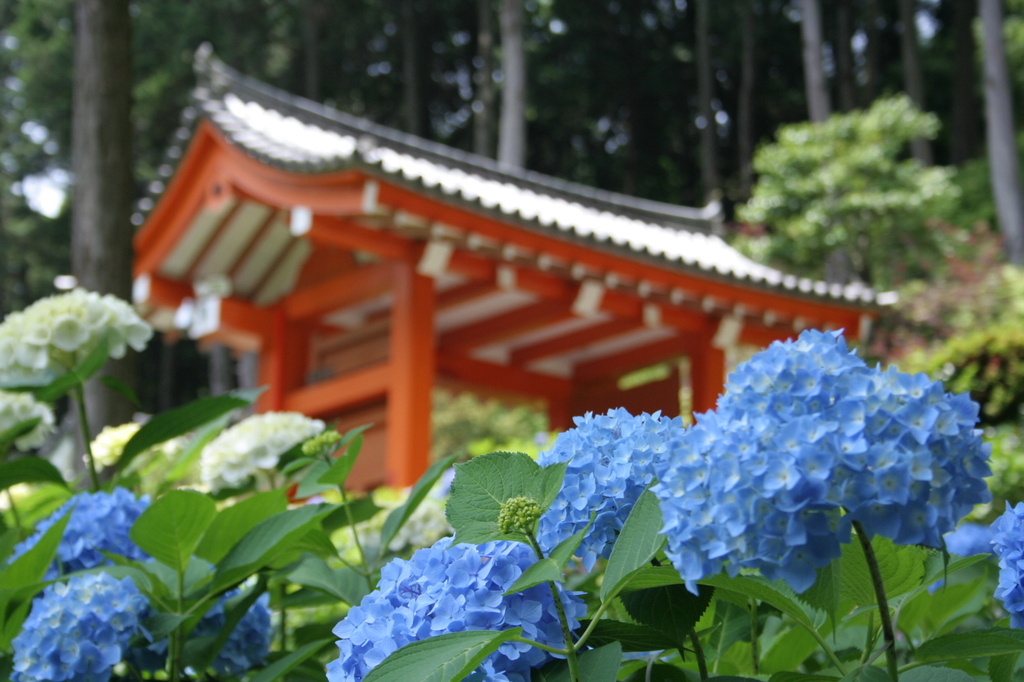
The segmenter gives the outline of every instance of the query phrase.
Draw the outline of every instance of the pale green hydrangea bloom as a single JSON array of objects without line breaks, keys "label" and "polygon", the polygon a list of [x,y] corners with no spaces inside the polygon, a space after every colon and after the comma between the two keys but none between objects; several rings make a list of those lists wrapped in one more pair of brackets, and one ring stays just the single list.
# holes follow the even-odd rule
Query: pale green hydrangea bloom
[{"label": "pale green hydrangea bloom", "polygon": [[79,288],[39,300],[22,311],[9,314],[0,325],[0,380],[14,384],[38,384],[47,382],[66,373],[97,346],[104,333],[109,333],[109,356],[115,358],[123,357],[128,346],[138,351],[143,350],[153,334],[151,326],[141,319],[130,304],[111,295],[102,295]]},{"label": "pale green hydrangea bloom", "polygon": [[118,426],[106,426],[95,438],[90,445],[94,460],[98,468],[113,466],[117,462],[127,443],[142,426],[132,421]]},{"label": "pale green hydrangea bloom", "polygon": [[29,432],[16,439],[14,443],[16,448],[20,450],[27,450],[41,446],[47,436],[53,432],[55,420],[52,409],[45,403],[38,401],[29,393],[17,393],[0,390],[0,432],[6,431],[25,421],[38,418],[40,423]]},{"label": "pale green hydrangea bloom", "polygon": [[[443,484],[439,482],[421,502],[410,518],[403,524],[389,544],[387,550],[396,553],[415,550],[431,546],[440,539],[454,534],[454,530],[447,521],[445,514],[446,495],[442,494]],[[370,519],[355,526],[362,544],[367,545],[376,544],[389,513],[404,504],[408,498],[411,488],[401,489],[381,487],[374,490],[373,495],[374,503],[383,510]],[[353,561],[358,561],[358,555],[350,527],[344,527],[338,531],[337,543],[345,549],[344,558]]]},{"label": "pale green hydrangea bloom", "polygon": [[212,491],[239,486],[250,476],[261,470],[271,470],[276,466],[279,456],[298,443],[323,431],[325,427],[324,421],[309,418],[299,413],[291,412],[271,412],[249,417],[223,432],[203,449],[200,458],[200,477],[203,484]]}]

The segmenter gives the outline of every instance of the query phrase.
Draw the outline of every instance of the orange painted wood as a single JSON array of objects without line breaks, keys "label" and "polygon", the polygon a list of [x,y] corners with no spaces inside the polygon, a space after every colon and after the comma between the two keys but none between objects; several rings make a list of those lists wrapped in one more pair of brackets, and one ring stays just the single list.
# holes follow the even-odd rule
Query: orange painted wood
[{"label": "orange painted wood", "polygon": [[799,334],[799,332],[791,328],[774,327],[770,328],[745,324],[740,334],[739,341],[741,343],[753,345],[763,348],[775,341],[784,341],[788,339],[795,339]]},{"label": "orange painted wood", "polygon": [[378,263],[348,270],[331,279],[299,290],[285,297],[280,303],[289,319],[300,320],[312,319],[333,311],[339,310],[386,293],[392,287],[393,269],[390,263]]},{"label": "orange painted wood", "polygon": [[153,273],[141,273],[149,276],[150,281],[149,288],[149,298],[145,303],[154,306],[177,308],[185,298],[195,297],[191,285],[172,280]]},{"label": "orange painted wood", "polygon": [[489,389],[492,393],[536,397],[555,403],[567,403],[572,391],[572,383],[565,379],[529,371],[514,367],[504,366],[460,356],[453,356],[442,353],[438,356],[437,365],[439,375],[467,386],[478,385]]},{"label": "orange painted wood", "polygon": [[512,365],[521,365],[539,359],[558,355],[570,351],[625,333],[638,329],[638,323],[633,320],[614,319],[609,321],[601,323],[530,345],[516,349],[511,352],[510,361]]},{"label": "orange painted wood", "polygon": [[578,364],[574,369],[573,378],[578,384],[602,379],[615,379],[629,372],[689,354],[695,345],[693,337],[670,337],[590,361]]},{"label": "orange painted wood", "polygon": [[414,243],[401,237],[379,230],[374,230],[360,226],[351,221],[324,215],[314,215],[311,229],[303,237],[315,243],[329,245],[349,250],[356,250],[374,254],[386,260],[405,261],[413,259],[417,254],[417,249]]},{"label": "orange painted wood", "polygon": [[[234,297],[221,299],[220,321],[222,326],[234,331],[240,331],[263,338],[269,338],[273,332],[273,312],[269,309],[255,306],[248,302]],[[158,275],[150,275],[150,294],[147,303],[151,305],[172,308],[177,308],[187,298],[195,298],[194,291],[190,285],[172,280]]]},{"label": "orange painted wood", "polygon": [[393,370],[387,400],[387,471],[389,484],[400,487],[411,486],[428,467],[431,435],[432,390],[435,378],[435,344],[434,323],[436,298],[432,279],[417,274],[411,262],[393,263],[394,299],[389,347],[390,362]]},{"label": "orange painted wood", "polygon": [[298,388],[289,392],[284,399],[284,409],[301,412],[312,417],[330,417],[339,413],[385,398],[392,378],[392,369],[389,362],[379,364]]},{"label": "orange painted wood", "polygon": [[472,281],[465,284],[459,285],[445,291],[438,293],[437,308],[441,310],[469,302],[493,294],[497,289],[492,281]]},{"label": "orange painted wood", "polygon": [[574,317],[566,302],[554,301],[543,301],[538,303],[525,305],[497,316],[484,319],[478,322],[472,323],[447,333],[440,339],[439,346],[444,353],[453,354],[464,354],[475,348],[503,341]]},{"label": "orange painted wood", "polygon": [[279,306],[273,309],[274,314],[270,343],[265,346],[260,358],[260,382],[269,387],[261,396],[257,406],[260,411],[283,410],[289,394],[303,386],[309,355],[309,331],[305,326],[288,320]]},{"label": "orange painted wood", "polygon": [[688,355],[690,359],[690,373],[692,392],[692,409],[694,413],[701,413],[714,409],[718,397],[724,389],[726,362],[724,351],[712,346],[711,341],[714,335],[715,326],[709,323],[708,327]]},{"label": "orange painted wood", "polygon": [[578,416],[587,412],[604,413],[611,409],[623,407],[634,415],[661,411],[663,415],[671,417],[678,416],[680,412],[680,397],[681,379],[678,366],[674,366],[666,378],[624,390],[619,390],[615,381],[607,381],[580,386],[574,392],[571,402],[573,415]]}]

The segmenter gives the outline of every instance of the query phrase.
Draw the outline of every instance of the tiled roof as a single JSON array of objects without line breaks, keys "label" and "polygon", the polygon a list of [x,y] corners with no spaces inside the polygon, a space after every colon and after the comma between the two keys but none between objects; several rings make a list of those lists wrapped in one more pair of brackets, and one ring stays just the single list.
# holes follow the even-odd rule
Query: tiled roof
[{"label": "tiled roof", "polygon": [[837,285],[793,276],[751,260],[726,243],[717,233],[718,207],[698,209],[651,201],[596,189],[533,172],[502,165],[493,160],[405,134],[279,90],[240,74],[218,60],[207,50],[200,50],[195,61],[198,81],[194,99],[201,113],[243,151],[267,164],[296,172],[317,173],[354,168],[416,189],[475,211],[490,213],[528,229],[559,238],[588,242],[668,265],[769,290],[849,304],[870,306],[886,302],[863,284]]}]

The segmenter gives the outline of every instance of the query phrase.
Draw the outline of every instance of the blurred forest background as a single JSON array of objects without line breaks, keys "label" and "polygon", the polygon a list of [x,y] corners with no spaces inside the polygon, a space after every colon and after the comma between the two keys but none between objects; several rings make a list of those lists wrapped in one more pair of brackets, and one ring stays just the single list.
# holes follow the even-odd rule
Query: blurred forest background
[{"label": "blurred forest background", "polygon": [[[727,237],[751,256],[788,270],[835,281],[857,279],[900,294],[899,302],[874,333],[866,352],[880,360],[946,377],[954,390],[971,390],[982,403],[984,420],[1007,459],[1019,447],[1024,393],[1024,276],[1009,263],[1024,263],[1024,221],[1018,165],[1024,119],[1024,0],[167,0],[0,0],[0,312],[12,311],[54,291],[54,276],[72,271],[72,196],[75,80],[85,58],[74,50],[84,6],[103,6],[130,36],[130,60],[122,64],[132,99],[130,137],[133,206],[123,224],[141,223],[148,189],[173,172],[165,154],[177,134],[193,88],[192,59],[197,46],[208,40],[222,60],[257,79],[388,126],[554,176],[650,199],[695,206],[721,201]],[[230,384],[216,350],[156,343],[142,360],[141,398],[148,408],[163,408]],[[455,442],[525,440],[544,425],[535,415],[448,397],[439,399],[438,447],[450,452]],[[159,367],[178,367],[173,387],[161,386]]]}]

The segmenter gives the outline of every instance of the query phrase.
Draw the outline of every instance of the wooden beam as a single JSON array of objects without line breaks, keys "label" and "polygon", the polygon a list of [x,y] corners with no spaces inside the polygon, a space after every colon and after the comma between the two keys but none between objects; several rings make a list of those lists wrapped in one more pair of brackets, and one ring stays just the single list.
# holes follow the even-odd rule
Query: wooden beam
[{"label": "wooden beam", "polygon": [[632,371],[660,363],[676,357],[688,355],[694,344],[691,338],[675,336],[629,349],[597,359],[579,364],[574,368],[573,379],[577,382],[586,382],[609,378],[616,378]]},{"label": "wooden beam", "polygon": [[[273,312],[269,309],[255,306],[247,301],[232,297],[222,298],[220,304],[220,325],[232,331],[239,331],[266,339],[273,333]],[[158,275],[150,275],[148,300],[137,302],[155,307],[178,308],[186,298],[195,298],[195,293],[190,285],[165,278]]]},{"label": "wooden beam", "polygon": [[466,303],[492,294],[498,289],[492,281],[471,281],[438,293],[437,306],[438,310],[442,310]]},{"label": "wooden beam", "polygon": [[760,347],[766,347],[774,341],[784,341],[788,339],[795,339],[800,333],[791,327],[767,327],[751,325],[745,321],[744,326],[740,333],[739,343],[754,345]]},{"label": "wooden beam", "polygon": [[438,371],[448,378],[453,379],[469,387],[480,386],[507,394],[515,394],[521,396],[538,397],[556,404],[566,404],[572,392],[572,383],[567,380],[514,367],[510,367],[459,356],[441,354],[438,358]]},{"label": "wooden beam", "polygon": [[283,308],[287,317],[294,320],[308,320],[373,298],[389,291],[393,283],[393,269],[390,263],[379,263],[348,270],[333,278],[294,292],[286,297],[279,303]]},{"label": "wooden beam", "polygon": [[441,338],[439,345],[443,352],[455,355],[464,354],[472,349],[506,340],[573,317],[567,302],[557,301],[541,301],[541,302],[520,307],[497,316],[484,319],[450,331]]},{"label": "wooden beam", "polygon": [[309,352],[308,329],[303,325],[289,322],[281,308],[275,308],[271,337],[260,353],[260,383],[268,386],[268,390],[261,395],[257,405],[259,411],[276,411],[285,409],[287,396],[304,385]]},{"label": "wooden beam", "polygon": [[561,354],[621,334],[637,330],[639,322],[632,320],[614,319],[609,321],[601,323],[568,333],[540,342],[513,350],[510,357],[510,363],[514,365],[522,365],[532,361]]},{"label": "wooden beam", "polygon": [[302,236],[312,242],[335,246],[343,249],[371,253],[386,260],[401,261],[412,261],[417,258],[422,248],[411,241],[385,231],[366,228],[358,225],[351,221],[330,216],[315,214],[310,229]]},{"label": "wooden beam", "polygon": [[432,389],[434,384],[436,353],[434,328],[435,296],[433,279],[417,274],[413,262],[393,263],[394,299],[389,347],[390,361],[393,369],[387,398],[386,421],[388,426],[386,464],[389,485],[404,487],[413,485],[428,467],[431,436]]},{"label": "wooden beam", "polygon": [[383,399],[387,393],[392,374],[391,365],[386,362],[325,380],[290,391],[284,398],[284,410],[297,411],[312,417],[332,417],[341,412]]}]

